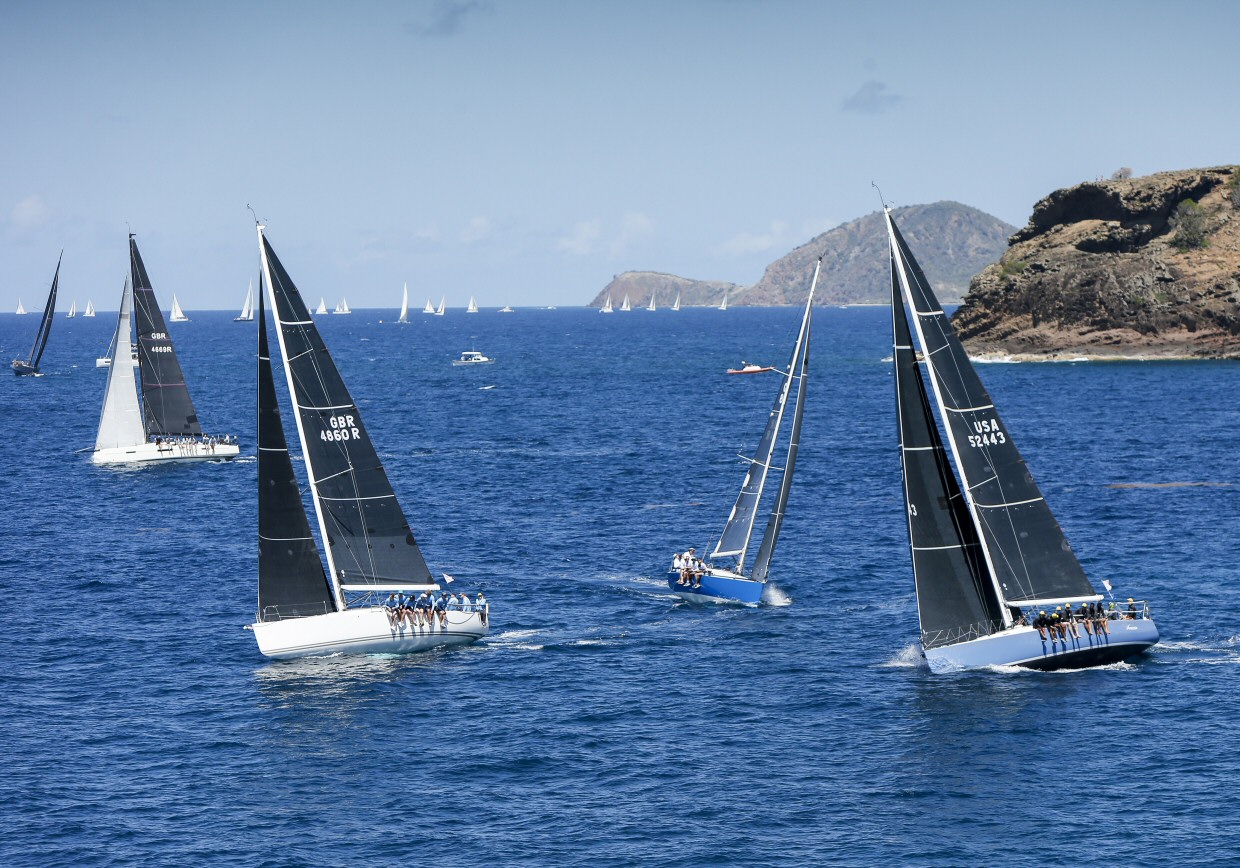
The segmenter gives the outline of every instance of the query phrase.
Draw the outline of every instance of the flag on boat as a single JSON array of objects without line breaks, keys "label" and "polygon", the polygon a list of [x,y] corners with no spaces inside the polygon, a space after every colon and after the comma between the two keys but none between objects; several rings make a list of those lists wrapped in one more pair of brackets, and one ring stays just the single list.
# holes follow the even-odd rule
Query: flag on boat
[{"label": "flag on boat", "polygon": [[446,583],[450,583],[454,581],[453,577],[445,573],[444,572],[443,577]]},{"label": "flag on boat", "polygon": [[1103,579],[1102,584],[1108,593],[1112,591],[1113,589],[1112,585],[1109,580]]}]

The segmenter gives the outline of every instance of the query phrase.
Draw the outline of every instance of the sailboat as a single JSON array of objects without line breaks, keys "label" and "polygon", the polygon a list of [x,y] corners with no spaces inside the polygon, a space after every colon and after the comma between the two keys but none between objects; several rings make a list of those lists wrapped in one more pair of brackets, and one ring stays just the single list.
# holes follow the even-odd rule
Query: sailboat
[{"label": "sailboat", "polygon": [[[1107,618],[1066,624],[1064,630],[1037,625],[1042,613],[1103,605],[1056,520],[911,251],[885,207],[892,277],[893,353],[906,512],[924,655],[935,673],[1005,664],[1047,670],[1092,666],[1124,660],[1154,645],[1160,636],[1145,603],[1130,605],[1131,617],[1119,621]],[[948,461],[912,340],[914,330],[959,479]],[[905,314],[906,302],[912,313],[912,330]]]},{"label": "sailboat", "polygon": [[27,315],[28,311],[24,308],[23,304],[19,297],[18,301],[17,308],[15,312],[16,315]]},{"label": "sailboat", "polygon": [[425,314],[433,314],[436,312],[434,307],[429,297],[422,311]]},{"label": "sailboat", "polygon": [[608,314],[613,313],[613,309],[612,300],[609,294],[604,305],[600,308],[599,312]]},{"label": "sailboat", "polygon": [[76,317],[77,313],[77,308],[76,301],[72,301],[70,310],[69,310],[66,315],[67,318],[72,318]]},{"label": "sailboat", "polygon": [[261,654],[280,659],[329,654],[404,653],[474,642],[488,634],[486,611],[446,611],[446,623],[412,625],[393,623],[380,603],[388,592],[416,593],[439,589],[415,540],[361,416],[300,295],[259,226],[258,230],[263,272],[268,288],[295,422],[327,565],[325,572],[293,470],[276,395],[265,322],[260,300],[258,368],[258,536],[258,611],[251,627]]},{"label": "sailboat", "polygon": [[346,298],[342,297],[333,312],[335,314],[351,314]]},{"label": "sailboat", "polygon": [[467,308],[466,313],[478,313],[479,311],[477,304],[473,295],[471,295]]},{"label": "sailboat", "polygon": [[656,311],[656,297],[654,291],[652,291],[651,297],[649,302],[645,310],[652,311]]},{"label": "sailboat", "polygon": [[[138,248],[133,234],[129,236],[131,270],[123,292],[110,355],[108,378],[92,462],[96,464],[120,464],[215,460],[236,457],[240,450],[234,438],[205,436]],[[134,365],[126,362],[130,352],[131,312],[139,350],[138,365],[141,401],[134,380]]]},{"label": "sailboat", "polygon": [[189,321],[189,319],[181,307],[177,298],[174,293],[170,317],[170,321],[177,322],[184,322]]},{"label": "sailboat", "polygon": [[[63,255],[62,250],[55,272],[39,328],[30,354],[25,360],[15,359],[10,363],[15,375],[39,375],[39,365],[47,343],[54,316],[58,284],[59,269]],[[25,313],[19,300],[19,308],[18,313]]]},{"label": "sailboat", "polygon": [[328,309],[325,302],[325,298],[321,297],[320,302],[318,306],[313,313],[316,315],[325,315],[329,313]]},{"label": "sailboat", "polygon": [[727,292],[726,289],[721,303],[718,309],[722,311],[727,311],[728,306]]},{"label": "sailboat", "polygon": [[631,310],[630,302],[627,293],[626,293],[621,304],[620,311],[627,312]]},{"label": "sailboat", "polygon": [[88,303],[85,311],[83,315],[85,317],[93,318],[97,315],[92,300],[88,299]]},{"label": "sailboat", "polygon": [[439,316],[443,316],[445,313],[445,297],[441,296],[441,300],[438,307],[435,311],[435,315]]},{"label": "sailboat", "polygon": [[[668,586],[676,595],[695,603],[736,601],[752,605],[760,603],[769,572],[770,563],[785,514],[799,447],[808,378],[813,299],[821,267],[820,256],[814,274],[796,341],[765,428],[746,474],[739,493],[719,540],[709,556],[711,562],[704,572],[696,574],[672,567],[668,574]],[[796,388],[795,406],[785,461],[777,493],[750,572],[745,574],[745,563],[767,478],[771,470],[781,427],[794,384]],[[731,569],[713,565],[718,558],[736,558]]]},{"label": "sailboat", "polygon": [[234,318],[234,322],[246,322],[253,321],[254,317],[253,310],[253,288],[251,279],[248,286],[247,295],[244,302],[243,307],[238,316]]},{"label": "sailboat", "polygon": [[408,294],[407,281],[404,285],[402,303],[400,313],[397,322],[400,323],[408,323]]},{"label": "sailboat", "polygon": [[680,311],[680,296],[679,291],[674,302],[671,309],[674,311]]}]

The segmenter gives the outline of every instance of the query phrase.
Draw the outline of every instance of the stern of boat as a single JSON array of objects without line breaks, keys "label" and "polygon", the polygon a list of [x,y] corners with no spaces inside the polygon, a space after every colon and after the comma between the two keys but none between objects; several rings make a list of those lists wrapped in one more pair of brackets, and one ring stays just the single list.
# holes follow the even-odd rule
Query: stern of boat
[{"label": "stern of boat", "polygon": [[1159,632],[1151,618],[1108,620],[1109,632],[1087,633],[1079,623],[1080,636],[1056,637],[1043,639],[1035,628],[1026,626],[1016,627],[972,640],[923,649],[931,671],[940,673],[999,666],[1017,666],[1045,671],[1086,668],[1120,662],[1144,652],[1159,641]]}]

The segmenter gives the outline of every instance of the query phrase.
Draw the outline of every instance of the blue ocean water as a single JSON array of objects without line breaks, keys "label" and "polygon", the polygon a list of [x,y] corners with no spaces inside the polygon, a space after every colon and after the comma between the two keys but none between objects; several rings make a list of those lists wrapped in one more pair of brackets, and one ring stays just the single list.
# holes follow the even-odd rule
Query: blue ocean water
[{"label": "blue ocean water", "polygon": [[[881,308],[824,309],[816,315],[810,395],[796,483],[772,574],[783,606],[691,608],[669,596],[661,578],[673,550],[708,545],[721,529],[773,396],[774,379],[723,375],[741,360],[785,364],[800,314],[795,308],[615,313],[575,309],[422,316],[398,326],[388,310],[319,319],[432,567],[493,601],[493,636],[467,649],[425,655],[265,662],[244,627],[255,611],[254,326],[204,312],[170,328],[206,428],[241,435],[244,459],[233,463],[131,471],[99,469],[73,450],[92,444],[106,375],[92,361],[106,349],[115,314],[56,321],[41,379],[0,377],[3,610],[4,665],[0,673],[0,858],[5,864],[474,865],[1026,865],[1055,855],[1083,865],[1235,864],[1239,815],[1232,789],[1240,767],[1240,610],[1235,552],[1240,513],[1240,368],[1233,363],[987,364],[981,374],[1090,575],[1152,602],[1164,642],[1135,662],[1081,672],[987,671],[935,677],[918,662],[917,621],[901,505],[890,363],[889,312]],[[37,318],[0,315],[0,352],[25,355]],[[467,348],[497,357],[495,365],[465,370],[448,363]]]}]

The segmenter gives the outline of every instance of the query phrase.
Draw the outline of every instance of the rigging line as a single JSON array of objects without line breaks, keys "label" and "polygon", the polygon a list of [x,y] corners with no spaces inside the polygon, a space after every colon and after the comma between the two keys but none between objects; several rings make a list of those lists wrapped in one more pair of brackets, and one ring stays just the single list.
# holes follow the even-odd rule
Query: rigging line
[{"label": "rigging line", "polygon": [[1045,501],[1044,496],[1015,502],[1004,502],[993,504],[989,504],[981,503],[976,500],[974,501],[977,506],[981,508],[992,509],[1003,509]]}]

